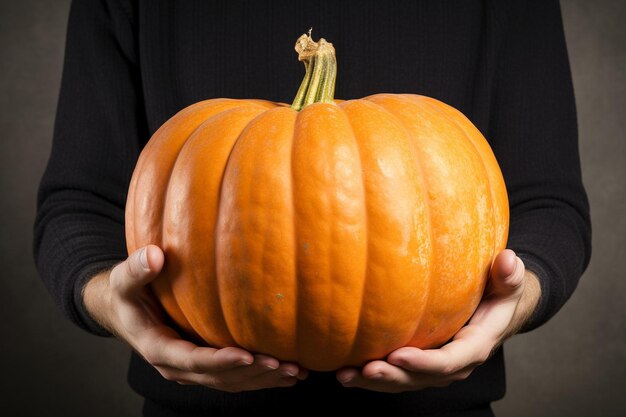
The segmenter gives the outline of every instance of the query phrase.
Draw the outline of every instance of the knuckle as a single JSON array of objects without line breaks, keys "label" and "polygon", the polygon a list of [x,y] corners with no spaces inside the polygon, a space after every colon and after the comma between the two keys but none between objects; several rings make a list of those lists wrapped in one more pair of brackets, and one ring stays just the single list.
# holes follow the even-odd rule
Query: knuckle
[{"label": "knuckle", "polygon": [[124,272],[129,276],[134,276],[137,274],[138,268],[137,269],[138,256],[135,254],[133,254],[124,262],[123,263],[125,266]]},{"label": "knuckle", "polygon": [[459,372],[452,376],[452,381],[455,382],[462,381],[466,379],[470,376],[472,372],[471,370],[466,370],[468,371],[463,371]]},{"label": "knuckle", "polygon": [[477,359],[477,363],[475,363],[475,365],[479,365],[484,363],[491,357],[492,353],[492,351],[490,350],[483,350],[479,355]]},{"label": "knuckle", "polygon": [[442,376],[446,376],[451,375],[457,372],[457,365],[449,361],[447,361],[442,368],[440,373]]},{"label": "knuckle", "polygon": [[215,388],[220,390],[227,391],[229,386],[229,384],[228,384],[220,378],[216,376],[212,375],[205,375],[202,384],[209,387]]},{"label": "knuckle", "polygon": [[176,381],[177,378],[174,375],[171,371],[164,369],[158,369],[159,372],[164,379],[170,381]]},{"label": "knuckle", "polygon": [[523,285],[524,281],[525,266],[523,262],[520,258],[516,258],[517,263],[515,273],[510,276],[508,280],[508,284],[515,288]]},{"label": "knuckle", "polygon": [[202,366],[202,365],[196,362],[191,362],[193,363],[190,363],[189,369],[191,372],[199,374],[204,372],[205,370]]},{"label": "knuckle", "polygon": [[480,365],[484,363],[489,360],[498,349],[500,344],[496,340],[492,340],[481,348],[478,352],[475,359],[471,365],[475,367]]},{"label": "knuckle", "polygon": [[154,367],[173,367],[171,363],[169,363],[165,360],[163,360],[157,352],[150,350],[146,350],[145,353],[141,354],[145,361],[149,363]]},{"label": "knuckle", "polygon": [[164,364],[159,362],[158,359],[157,355],[155,353],[152,349],[140,349],[139,353],[144,360],[152,365],[156,367],[159,366],[166,365]]},{"label": "knuckle", "polygon": [[121,269],[123,264],[119,264],[113,268],[109,276],[109,285],[114,292],[115,293],[119,292],[123,287],[123,283],[121,279],[124,273]]},{"label": "knuckle", "polygon": [[111,274],[118,275],[122,272],[124,271],[126,261],[120,261],[113,265],[113,266],[111,269]]},{"label": "knuckle", "polygon": [[139,355],[147,362],[156,367],[162,365],[164,365],[156,362],[153,352],[148,351],[144,351],[146,352],[138,351]]},{"label": "knuckle", "polygon": [[400,382],[399,378],[397,375],[387,376],[386,374],[385,378],[389,383],[394,384],[399,384]]},{"label": "knuckle", "polygon": [[189,358],[184,362],[185,369],[189,370],[191,372],[196,373],[200,373],[204,372],[202,367],[197,361],[193,360],[193,358]]}]

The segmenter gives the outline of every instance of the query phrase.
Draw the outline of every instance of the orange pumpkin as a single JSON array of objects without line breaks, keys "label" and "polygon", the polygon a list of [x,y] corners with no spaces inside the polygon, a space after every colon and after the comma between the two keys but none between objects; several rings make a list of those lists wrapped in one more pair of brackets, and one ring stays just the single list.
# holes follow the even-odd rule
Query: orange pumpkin
[{"label": "orange pumpkin", "polygon": [[480,301],[494,256],[505,247],[508,230],[508,203],[504,181],[493,153],[481,133],[459,111],[433,98],[409,94],[379,94],[356,100],[333,101],[336,62],[332,45],[322,40],[314,43],[308,34],[301,37],[296,46],[307,72],[293,106],[259,100],[212,99],[189,106],[171,118],[154,134],[140,156],[130,186],[126,210],[126,231],[129,252],[151,243],[163,248],[167,258],[164,269],[152,286],[167,313],[189,336],[215,347],[236,346],[298,363],[312,370],[331,370],[380,358],[401,346],[438,347],[452,337],[472,314]]}]

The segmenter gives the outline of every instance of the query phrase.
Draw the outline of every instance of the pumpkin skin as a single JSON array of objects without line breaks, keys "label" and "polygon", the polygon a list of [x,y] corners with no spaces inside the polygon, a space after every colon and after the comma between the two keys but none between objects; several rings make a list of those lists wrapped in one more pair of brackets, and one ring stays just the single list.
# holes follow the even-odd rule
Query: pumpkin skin
[{"label": "pumpkin skin", "polygon": [[326,371],[378,359],[403,346],[436,348],[451,338],[471,316],[481,298],[494,256],[506,246],[509,217],[507,194],[499,166],[485,138],[458,110],[432,98],[415,95],[379,94],[356,100],[309,104],[299,112],[285,105],[259,100],[212,99],[189,106],[168,120],[153,136],[141,154],[131,181],[126,208],[126,233],[129,253],[149,243],[162,247],[167,258],[163,270],[151,286],[167,313],[190,337],[214,347],[237,346],[299,364],[313,370]]}]

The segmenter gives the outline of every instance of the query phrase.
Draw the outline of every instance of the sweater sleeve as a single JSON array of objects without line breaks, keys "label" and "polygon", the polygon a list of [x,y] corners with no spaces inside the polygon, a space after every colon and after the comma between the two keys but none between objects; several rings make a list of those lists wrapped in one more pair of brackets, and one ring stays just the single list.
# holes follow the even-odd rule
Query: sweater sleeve
[{"label": "sweater sleeve", "polygon": [[34,255],[38,271],[47,288],[66,316],[79,326],[95,334],[108,335],[87,313],[83,305],[82,290],[88,279],[126,258],[124,227],[124,207],[128,186],[140,148],[148,137],[141,95],[139,74],[130,8],[124,8],[119,1],[82,0],[73,2],[70,10],[62,81],[57,110],[51,154],[39,188],[37,214],[34,227]]},{"label": "sweater sleeve", "polygon": [[511,218],[508,246],[516,252],[528,269],[538,275],[542,293],[538,307],[522,331],[529,331],[543,324],[557,312],[572,294],[590,259],[591,247],[591,231],[588,202],[581,178],[575,100],[559,5],[557,0],[522,2],[519,10],[512,10],[508,18],[507,35],[498,56],[494,105],[490,127],[490,134],[495,155],[500,163],[509,193]]}]

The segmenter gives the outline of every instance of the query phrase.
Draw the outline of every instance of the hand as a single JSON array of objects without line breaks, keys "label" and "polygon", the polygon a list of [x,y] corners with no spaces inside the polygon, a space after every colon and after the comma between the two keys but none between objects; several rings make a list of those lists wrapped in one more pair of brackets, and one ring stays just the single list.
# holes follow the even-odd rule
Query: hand
[{"label": "hand", "polygon": [[446,386],[455,381],[466,379],[476,367],[485,362],[495,350],[508,337],[516,333],[530,316],[538,303],[540,292],[538,280],[533,274],[525,270],[523,262],[510,250],[504,250],[496,258],[491,269],[489,282],[482,300],[468,324],[461,329],[450,342],[438,349],[423,350],[411,347],[403,347],[389,354],[386,361],[380,360],[370,362],[360,371],[354,368],[343,368],[337,372],[337,378],[345,387],[357,387],[384,392],[396,392]]},{"label": "hand", "polygon": [[84,296],[85,305],[90,314],[107,329],[130,345],[166,379],[183,384],[197,384],[225,391],[234,392],[295,385],[298,379],[306,378],[307,371],[292,363],[280,363],[274,358],[263,355],[254,355],[240,348],[230,347],[219,349],[198,346],[181,338],[174,329],[166,325],[161,307],[148,286],[161,270],[164,262],[164,254],[158,246],[149,245],[133,253],[129,258],[112,269],[91,279],[85,287]]}]

